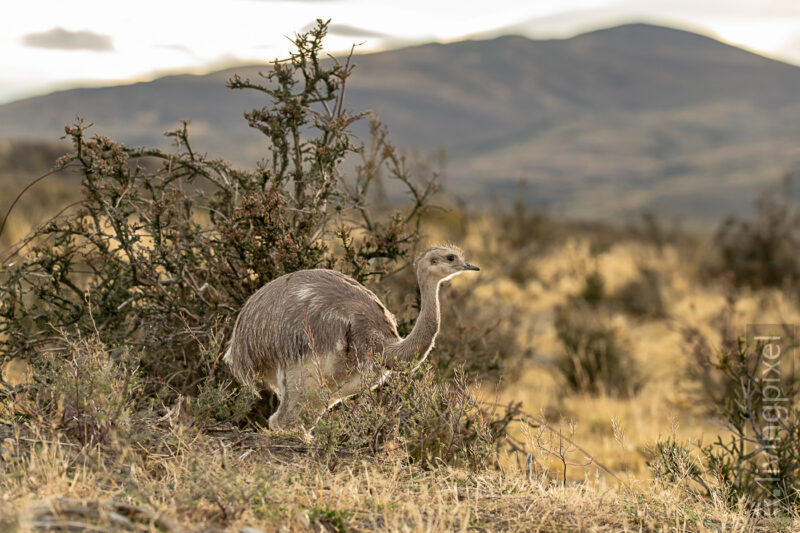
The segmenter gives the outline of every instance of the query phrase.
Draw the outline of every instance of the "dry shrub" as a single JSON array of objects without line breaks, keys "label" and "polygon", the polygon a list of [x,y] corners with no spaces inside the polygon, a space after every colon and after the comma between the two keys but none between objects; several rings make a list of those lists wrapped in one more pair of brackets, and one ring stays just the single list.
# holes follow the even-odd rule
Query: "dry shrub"
[{"label": "dry shrub", "polygon": [[643,380],[628,345],[611,322],[607,311],[601,308],[596,308],[576,298],[570,304],[556,308],[555,329],[564,350],[557,361],[557,368],[571,390],[592,394],[607,394],[622,397],[632,396],[642,387]]},{"label": "dry shrub", "polygon": [[726,220],[718,230],[714,240],[716,244],[716,256],[706,264],[706,273],[712,276],[729,275],[736,285],[754,288],[797,286],[800,281],[800,256],[797,252],[800,247],[800,212],[786,199],[771,195],[765,195],[757,200],[755,213],[748,219],[733,217]]},{"label": "dry shrub", "polygon": [[[456,369],[461,368],[473,379],[495,381],[508,377],[508,370],[521,362],[529,352],[517,339],[523,316],[499,302],[487,302],[475,297],[475,291],[481,282],[455,285],[445,281],[440,288],[441,326],[436,339],[436,344],[429,356],[439,376],[448,379],[454,376]],[[383,286],[388,287],[389,308],[396,311],[400,336],[406,336],[411,330],[421,307],[421,299],[417,282],[412,269],[407,269],[401,274],[393,277]],[[473,261],[486,268],[485,258],[478,254]],[[466,254],[474,258],[472,250]]]},{"label": "dry shrub", "polygon": [[[557,241],[557,236],[553,235],[554,226],[540,209],[528,206],[523,199],[522,194],[518,194],[510,212],[502,211],[496,214],[498,226],[504,230],[499,233],[500,239],[513,250],[520,250],[532,246],[540,250],[544,249]],[[523,193],[525,184],[520,182],[518,193]]]},{"label": "dry shrub", "polygon": [[667,307],[662,287],[662,280],[660,272],[654,269],[646,267],[640,267],[639,276],[621,287],[611,296],[611,300],[629,314],[653,318],[664,318],[667,314]]},{"label": "dry shrub", "polygon": [[453,377],[458,370],[464,370],[472,379],[495,381],[502,379],[512,379],[510,370],[516,368],[530,352],[518,340],[522,317],[512,309],[505,309],[500,302],[492,304],[485,302],[477,304],[474,295],[475,285],[461,289],[449,288],[443,289],[440,295],[442,310],[442,327],[436,341],[436,347],[430,355],[431,361],[436,365],[438,374],[443,377]]},{"label": "dry shrub", "polygon": [[499,446],[503,443],[507,426],[519,412],[517,405],[510,405],[503,410],[482,405],[471,392],[463,371],[457,370],[452,381],[439,378],[430,363],[424,361],[418,368],[392,374],[383,385],[346,400],[325,414],[314,430],[316,450],[332,467],[343,458],[350,456],[367,456],[388,459],[406,460],[426,468],[441,464],[458,465],[472,469],[483,469],[495,463]]},{"label": "dry shrub", "polygon": [[600,272],[595,269],[587,274],[584,281],[584,286],[580,294],[580,298],[584,301],[593,306],[596,306],[602,302],[603,302],[607,295],[606,294],[605,280]]},{"label": "dry shrub", "polygon": [[199,379],[195,389],[196,393],[185,400],[194,423],[202,427],[220,421],[224,421],[237,425],[245,424],[249,418],[254,408],[258,406],[258,401],[248,389],[240,388],[227,374],[227,368],[222,359],[224,351],[220,337],[212,337],[212,343],[208,346],[201,346],[198,355],[199,364],[207,369],[207,373]]},{"label": "dry shrub", "polygon": [[607,288],[605,279],[598,269],[593,269],[586,274],[583,287],[578,295],[579,299],[595,308],[602,307],[611,311],[620,311],[631,315],[655,318],[662,318],[667,315],[666,304],[663,293],[661,275],[657,270],[639,265],[639,275],[610,294]]},{"label": "dry shrub", "polygon": [[19,140],[15,141],[5,140],[0,143],[0,174],[29,172],[38,173],[45,171],[50,168],[55,160],[64,155],[66,151],[64,146],[52,143]]}]

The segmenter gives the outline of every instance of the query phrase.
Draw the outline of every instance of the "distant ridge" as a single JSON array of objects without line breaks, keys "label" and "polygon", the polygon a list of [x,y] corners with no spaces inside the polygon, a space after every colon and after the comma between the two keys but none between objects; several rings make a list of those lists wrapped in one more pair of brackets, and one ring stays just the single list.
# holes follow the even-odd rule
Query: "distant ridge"
[{"label": "distant ridge", "polygon": [[[528,199],[570,215],[592,218],[628,217],[650,208],[672,215],[707,219],[748,206],[756,192],[779,179],[784,169],[800,161],[800,69],[687,31],[644,24],[629,24],[559,40],[532,40],[518,36],[443,44],[430,44],[356,57],[357,69],[348,83],[347,105],[356,110],[371,109],[380,113],[396,143],[430,152],[444,146],[448,155],[446,187],[452,192],[468,199],[510,196],[520,178],[526,179]],[[234,72],[254,78],[265,65],[221,71],[202,76],[180,75],[123,86],[62,91],[0,106],[0,138],[56,139],[77,113],[95,124],[94,131],[130,144],[166,145],[162,132],[173,128],[181,118],[192,119],[191,131],[197,149],[250,166],[262,155],[264,138],[247,127],[241,112],[266,104],[258,96],[226,89],[224,83]]]}]

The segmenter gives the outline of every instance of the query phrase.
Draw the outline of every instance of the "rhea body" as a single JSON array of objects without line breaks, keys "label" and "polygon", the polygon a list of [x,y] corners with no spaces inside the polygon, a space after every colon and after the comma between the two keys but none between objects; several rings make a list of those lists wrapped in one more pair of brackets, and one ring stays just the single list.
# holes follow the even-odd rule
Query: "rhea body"
[{"label": "rhea body", "polygon": [[378,385],[394,370],[411,361],[422,361],[432,349],[440,325],[439,290],[441,282],[463,272],[480,269],[466,262],[461,251],[452,247],[433,247],[418,259],[416,271],[421,297],[421,310],[411,333],[405,338],[399,337],[396,319],[375,294],[353,279],[337,271],[321,269],[297,271],[272,280],[251,296],[241,310],[236,322],[230,344],[224,358],[236,379],[257,392],[260,386],[269,387],[280,399],[279,409],[269,418],[269,428],[274,429],[292,427],[305,415],[318,416],[327,408],[369,386]]}]

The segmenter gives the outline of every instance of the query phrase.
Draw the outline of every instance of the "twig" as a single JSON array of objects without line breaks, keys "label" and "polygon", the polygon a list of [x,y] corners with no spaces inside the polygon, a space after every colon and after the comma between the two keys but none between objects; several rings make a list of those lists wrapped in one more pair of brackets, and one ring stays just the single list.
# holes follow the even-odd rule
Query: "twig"
[{"label": "twig", "polygon": [[[521,412],[521,418],[515,419],[513,421],[524,424],[530,427],[535,428],[543,427],[566,442],[571,445],[578,451],[582,453],[602,470],[611,476],[623,485],[628,486],[628,484],[618,477],[614,472],[599,461],[582,447],[555,428],[549,425],[544,419],[537,417],[525,412]],[[514,442],[514,438],[507,434],[506,437],[514,452],[526,454],[526,458],[529,453],[520,442]],[[492,407],[503,407],[503,405],[493,402],[486,402],[484,401],[480,404]]]},{"label": "twig", "polygon": [[64,166],[57,166],[46,173],[30,182],[17,196],[8,208],[0,226],[0,235],[1,237],[9,216],[14,207],[21,198],[30,188],[43,179],[64,169]]}]

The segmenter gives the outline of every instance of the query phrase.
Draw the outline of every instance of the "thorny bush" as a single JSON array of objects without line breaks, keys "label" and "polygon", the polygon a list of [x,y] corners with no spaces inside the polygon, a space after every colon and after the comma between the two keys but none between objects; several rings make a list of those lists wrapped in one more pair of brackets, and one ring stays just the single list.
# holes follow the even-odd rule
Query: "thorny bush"
[{"label": "thorny bush", "polygon": [[[217,337],[227,338],[234,316],[246,299],[265,283],[285,273],[306,268],[337,268],[362,282],[375,283],[410,261],[418,235],[419,216],[428,206],[437,184],[410,174],[405,159],[388,140],[385,127],[370,117],[371,141],[357,145],[348,128],[367,115],[350,113],[344,106],[345,85],[353,69],[350,60],[320,59],[328,23],[319,20],[315,28],[294,38],[296,49],[288,60],[274,62],[261,81],[232,77],[227,86],[263,92],[270,105],[244,114],[250,125],[268,136],[267,155],[254,170],[240,170],[219,159],[210,159],[192,150],[187,121],[169,135],[177,146],[172,153],[150,148],[132,148],[98,135],[89,137],[82,119],[65,129],[75,148],[57,164],[80,173],[83,197],[77,206],[38,226],[3,258],[0,287],[0,361],[18,356],[32,362],[59,343],[62,335],[95,335],[107,345],[129,346],[138,353],[146,392],[167,389],[172,395],[196,393],[211,371],[223,372],[214,361],[200,360],[198,346],[211,346]],[[405,184],[411,202],[391,216],[375,216],[369,208],[370,191],[381,174]],[[339,167],[347,156],[359,161],[352,176],[345,177]]]}]

